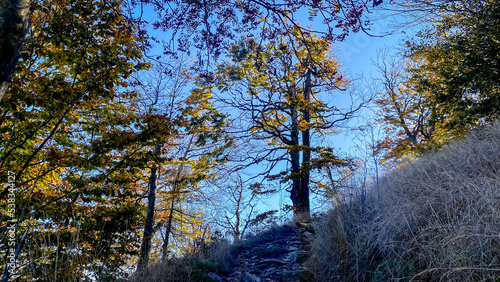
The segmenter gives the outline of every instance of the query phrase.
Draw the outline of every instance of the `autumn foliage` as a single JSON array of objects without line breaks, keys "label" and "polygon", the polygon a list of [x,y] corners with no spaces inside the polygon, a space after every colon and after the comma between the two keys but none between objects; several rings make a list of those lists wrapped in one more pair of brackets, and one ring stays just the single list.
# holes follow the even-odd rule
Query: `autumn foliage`
[{"label": "autumn foliage", "polygon": [[[340,154],[328,139],[341,131],[371,100],[351,91],[356,82],[348,79],[333,51],[335,41],[344,40],[351,32],[369,32],[371,10],[381,5],[381,1],[286,0],[282,1],[182,0],[138,1],[64,0],[0,1],[0,181],[7,184],[0,189],[0,258],[17,263],[0,265],[4,281],[107,281],[124,280],[134,271],[147,277],[148,267],[178,263],[175,257],[197,257],[192,253],[212,240],[225,244],[221,234],[230,234],[238,242],[249,229],[267,223],[293,209],[295,218],[310,217],[310,195],[314,192],[326,202],[339,199],[358,162]],[[378,114],[376,122],[387,135],[369,145],[378,170],[382,157],[387,167],[401,166],[468,134],[473,129],[492,124],[500,112],[498,64],[499,1],[431,2],[417,0],[406,8],[433,12],[434,22],[407,44],[403,59],[378,61],[382,91],[373,98]],[[386,226],[388,233],[379,235],[377,246],[369,245],[374,256],[389,255],[380,267],[403,267],[395,262],[398,258],[420,269],[435,256],[399,257],[398,250],[422,251],[411,243],[387,246],[379,240],[420,240],[401,231],[402,227]],[[430,219],[445,220],[447,224],[468,223],[474,214],[468,208],[481,202],[473,193],[460,187],[463,198],[450,197],[445,209],[424,210]],[[272,210],[258,210],[260,197],[286,190],[292,203]],[[376,220],[398,214],[410,217],[413,225],[425,228],[415,215],[389,205],[377,207]],[[451,239],[450,253],[477,246],[437,229],[442,242]],[[386,183],[384,202],[397,201],[400,191]],[[454,188],[446,181],[446,191],[429,191],[430,195],[448,197]],[[471,253],[464,267],[483,262],[479,255]],[[232,200],[213,204],[225,187]],[[480,233],[485,244],[495,244],[490,233]],[[411,269],[414,276],[434,274]],[[470,225],[460,225],[457,230],[464,233]],[[315,24],[308,26],[302,14]],[[347,268],[353,262],[339,260]],[[342,235],[336,245],[347,242]],[[438,171],[442,166],[429,161]],[[217,214],[224,214],[226,218],[213,218]],[[350,256],[345,248],[341,255]]]}]

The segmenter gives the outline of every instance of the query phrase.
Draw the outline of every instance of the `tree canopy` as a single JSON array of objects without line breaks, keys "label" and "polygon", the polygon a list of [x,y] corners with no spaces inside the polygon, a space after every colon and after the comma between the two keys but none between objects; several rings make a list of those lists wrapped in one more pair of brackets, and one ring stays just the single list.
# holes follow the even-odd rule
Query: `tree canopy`
[{"label": "tree canopy", "polygon": [[[498,17],[499,9],[497,1],[480,1],[473,1],[445,3],[438,2],[433,10],[433,22],[417,34],[415,38],[406,42],[404,57],[399,65],[389,60],[379,62],[378,66],[381,71],[384,88],[383,94],[375,102],[382,107],[381,120],[389,134],[379,146],[388,149],[386,159],[401,159],[406,156],[412,158],[440,147],[454,138],[462,137],[471,129],[490,123],[498,118],[499,104],[498,86],[499,76],[499,44],[498,38],[499,24]],[[418,0],[412,8],[418,7]],[[423,6],[431,4],[422,2]]]},{"label": "tree canopy", "polygon": [[498,118],[500,101],[499,100],[499,62],[500,46],[499,42],[500,22],[498,17],[500,10],[499,1],[487,1],[480,0],[452,3],[448,5],[450,12],[443,12],[442,18],[429,30],[421,32],[417,41],[409,44],[411,57],[415,62],[419,62],[418,67],[412,70],[412,78],[422,91],[431,91],[436,102],[442,110],[440,112],[445,118],[446,124],[450,129],[463,130],[485,122],[489,122]]}]

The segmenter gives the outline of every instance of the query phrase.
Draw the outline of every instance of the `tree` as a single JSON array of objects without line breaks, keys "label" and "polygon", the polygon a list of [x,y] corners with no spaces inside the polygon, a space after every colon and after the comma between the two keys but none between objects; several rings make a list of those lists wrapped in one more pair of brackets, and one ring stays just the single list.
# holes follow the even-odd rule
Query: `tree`
[{"label": "tree", "polygon": [[0,102],[5,94],[19,58],[21,46],[27,33],[31,2],[28,0],[5,0],[0,3]]},{"label": "tree", "polygon": [[[238,44],[232,46],[230,51],[231,61],[219,66],[217,79],[223,102],[240,111],[241,116],[248,125],[240,131],[248,135],[240,137],[247,137],[267,142],[266,146],[259,147],[260,154],[254,156],[251,163],[270,162],[273,169],[279,161],[287,160],[290,167],[289,171],[280,174],[284,182],[291,181],[290,195],[296,219],[301,216],[309,217],[309,171],[331,165],[341,165],[345,163],[335,156],[330,149],[311,144],[309,140],[312,133],[322,134],[329,130],[334,130],[334,126],[350,118],[358,108],[351,108],[345,112],[320,100],[320,95],[343,89],[346,81],[338,69],[338,63],[330,54],[328,41],[305,34],[301,34],[302,40],[287,42],[282,38],[262,45],[251,39],[244,39]],[[270,178],[271,168],[264,172]],[[300,28],[293,32],[300,33]],[[300,37],[296,34],[292,38]]]},{"label": "tree", "polygon": [[[134,187],[136,179],[141,177],[138,170],[129,168],[130,155],[141,145],[135,145],[137,141],[154,134],[168,134],[169,126],[142,126],[140,134],[129,129],[138,124],[132,104],[124,103],[136,95],[127,89],[129,75],[148,66],[143,62],[139,43],[134,36],[134,29],[122,14],[119,1],[96,2],[92,1],[45,1],[32,3],[33,12],[27,37],[9,89],[1,102],[0,123],[0,170],[15,173],[15,215],[12,222],[3,215],[0,223],[2,255],[7,255],[6,227],[15,226],[16,257],[21,265],[27,265],[15,276],[22,280],[80,280],[92,273],[100,279],[114,274],[124,275],[120,268],[135,252],[136,239],[134,231],[139,221],[140,206],[132,199],[140,198]],[[2,214],[6,215],[7,189],[2,189],[0,198]],[[5,266],[3,280],[11,278],[10,269]],[[161,116],[149,117],[150,121],[162,121]],[[2,182],[6,181],[6,175],[1,173]]]},{"label": "tree", "polygon": [[500,6],[498,1],[480,0],[463,2],[453,2],[446,5],[447,9],[441,11],[441,16],[432,27],[418,35],[418,39],[408,44],[411,59],[419,64],[411,69],[411,75],[418,91],[427,91],[432,93],[432,97],[439,105],[440,110],[439,114],[448,129],[455,131],[454,135],[462,135],[466,130],[481,124],[488,123],[498,118],[500,111],[499,89],[500,73],[500,65],[498,55],[500,51],[499,41],[500,27]]},{"label": "tree", "polygon": [[[228,159],[227,149],[234,146],[232,138],[226,131],[226,116],[220,113],[213,104],[211,92],[194,88],[185,101],[187,112],[183,113],[188,119],[185,125],[185,130],[178,140],[177,163],[166,170],[169,176],[166,180],[166,186],[170,188],[165,194],[166,198],[163,202],[168,203],[167,210],[167,218],[163,218],[164,230],[162,249],[162,261],[166,262],[171,248],[170,242],[174,239],[185,242],[187,240],[196,241],[193,237],[201,234],[191,234],[182,227],[187,224],[194,228],[196,222],[200,216],[195,214],[191,215],[181,207],[188,199],[199,200],[199,183],[212,178],[216,176],[218,166],[223,165]],[[192,219],[191,223],[186,223],[186,218]],[[177,230],[175,224],[180,226]]]},{"label": "tree", "polygon": [[263,196],[275,193],[275,189],[265,189],[261,183],[250,183],[244,181],[239,172],[234,175],[226,173],[211,181],[207,184],[214,187],[206,197],[210,204],[212,212],[211,221],[213,225],[223,229],[216,228],[222,234],[232,236],[234,244],[240,242],[251,229],[256,227],[264,221],[270,220],[277,210],[273,210],[260,213],[258,209],[258,202]]},{"label": "tree", "polygon": [[[140,76],[135,87],[138,93],[142,93],[139,103],[141,107],[140,111],[147,115],[158,114],[168,117],[170,121],[175,127],[171,134],[155,138],[153,146],[149,148],[150,156],[148,181],[144,184],[148,200],[146,217],[138,264],[138,271],[146,270],[155,237],[162,237],[158,244],[162,246],[156,255],[166,262],[171,248],[172,237],[181,237],[179,233],[175,234],[175,225],[182,224],[190,224],[198,219],[196,215],[192,216],[185,210],[180,207],[191,192],[196,191],[198,183],[213,175],[212,169],[225,161],[225,150],[232,145],[232,141],[225,132],[225,116],[219,113],[211,103],[211,93],[197,89],[190,92],[183,90],[189,83],[193,83],[193,74],[187,67],[186,62],[175,64],[156,65],[152,72]],[[187,239],[192,239],[193,234],[184,234]]]},{"label": "tree", "polygon": [[378,120],[383,126],[387,136],[377,144],[379,150],[385,149],[385,161],[392,160],[394,164],[403,163],[428,151],[442,146],[449,136],[439,118],[440,106],[432,97],[431,92],[418,88],[410,77],[409,69],[412,65],[412,61],[389,56],[388,52],[384,51],[379,54],[378,60],[375,64],[382,76],[379,80],[384,89],[374,101],[381,109]]},{"label": "tree", "polygon": [[385,141],[383,139],[385,135],[382,128],[376,123],[375,124],[371,121],[366,121],[366,123],[357,128],[358,132],[359,132],[353,141],[355,145],[352,158],[355,159],[355,171],[351,171],[351,177],[348,177],[352,184],[351,186],[358,189],[361,188],[361,195],[358,197],[361,203],[361,207],[363,214],[366,210],[367,193],[369,188],[375,189],[376,199],[379,203],[381,198],[379,181],[384,169],[389,166],[382,166],[382,164],[384,149],[379,144]]},{"label": "tree", "polygon": [[[227,187],[229,195],[228,200],[230,205],[234,206],[234,210],[229,212],[229,215],[226,211],[224,214],[224,218],[226,222],[226,228],[229,229],[233,237],[234,243],[238,243],[243,239],[248,227],[251,222],[251,218],[253,214],[255,206],[254,200],[257,194],[252,192],[249,198],[245,200],[245,191],[243,181],[239,175],[233,187]],[[248,217],[244,218],[242,214],[244,212],[248,213]]]},{"label": "tree", "polygon": [[[240,36],[247,36],[261,39],[265,41],[274,40],[282,32],[292,34],[291,30],[298,29],[304,33],[309,32],[317,35],[328,41],[343,40],[351,31],[356,32],[361,30],[368,32],[369,20],[364,17],[364,12],[369,10],[372,5],[370,0],[353,1],[313,0],[287,0],[280,2],[265,0],[242,1],[236,0],[217,0],[213,1],[201,0],[186,1],[182,0],[165,0],[153,2],[144,0],[145,1],[132,1],[132,3],[151,4],[157,13],[157,19],[153,24],[154,28],[159,29],[167,33],[162,42],[167,55],[176,56],[181,52],[197,52],[198,64],[198,69],[210,77],[213,64],[225,50],[227,46],[235,43]],[[301,18],[299,14],[308,13],[310,21],[316,18],[316,22],[321,22],[321,26],[314,29],[300,25]],[[301,35],[296,38],[301,41]]]}]

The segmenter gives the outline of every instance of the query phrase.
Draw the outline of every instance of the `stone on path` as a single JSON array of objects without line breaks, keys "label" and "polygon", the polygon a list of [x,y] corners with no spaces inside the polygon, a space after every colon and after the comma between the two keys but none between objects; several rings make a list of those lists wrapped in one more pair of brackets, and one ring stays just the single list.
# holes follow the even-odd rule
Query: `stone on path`
[{"label": "stone on path", "polygon": [[246,282],[260,282],[261,280],[260,278],[254,275],[247,272],[244,272],[241,277],[241,281]]}]

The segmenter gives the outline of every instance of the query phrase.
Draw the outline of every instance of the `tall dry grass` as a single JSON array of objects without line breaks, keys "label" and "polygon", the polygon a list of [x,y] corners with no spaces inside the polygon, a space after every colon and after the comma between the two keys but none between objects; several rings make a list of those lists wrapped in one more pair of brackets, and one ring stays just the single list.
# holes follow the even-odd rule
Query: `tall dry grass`
[{"label": "tall dry grass", "polygon": [[215,239],[207,243],[202,243],[200,247],[193,251],[179,258],[172,258],[163,263],[152,264],[144,273],[135,273],[129,281],[134,282],[180,282],[209,281],[214,281],[209,274],[213,272],[224,272],[230,266],[233,256],[234,247],[227,240]]},{"label": "tall dry grass", "polygon": [[475,131],[468,138],[450,144],[438,152],[426,156],[385,176],[380,182],[378,196],[374,188],[367,197],[366,207],[360,208],[360,201],[355,200],[333,212],[315,227],[317,236],[313,246],[318,273],[326,281],[500,281],[500,123]]}]

